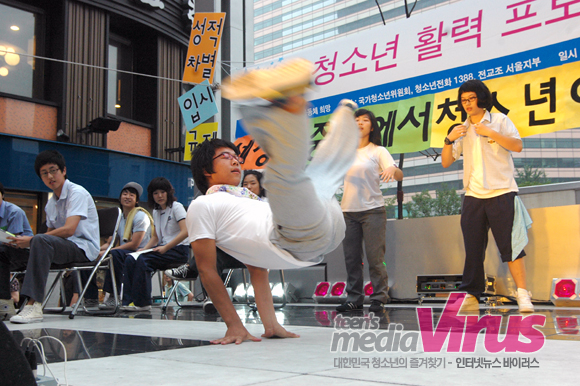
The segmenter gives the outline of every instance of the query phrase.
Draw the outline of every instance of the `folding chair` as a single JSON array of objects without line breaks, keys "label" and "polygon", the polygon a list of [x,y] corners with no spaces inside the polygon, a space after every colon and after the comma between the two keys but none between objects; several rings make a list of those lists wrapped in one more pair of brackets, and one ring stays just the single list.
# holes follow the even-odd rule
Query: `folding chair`
[{"label": "folding chair", "polygon": [[[242,276],[244,287],[246,291],[245,296],[246,300],[246,304],[253,310],[251,311],[257,311],[257,307],[255,303],[250,302],[247,293],[248,286],[245,268],[239,268],[238,267],[229,269],[226,279],[224,281],[224,285],[227,287],[233,273],[234,269],[242,269]],[[285,291],[283,291],[282,299],[282,303],[274,306],[275,309],[280,309],[284,307],[287,303],[287,297]],[[283,289],[285,286],[284,270],[280,269],[279,272],[280,278],[280,282]]]},{"label": "folding chair", "polygon": [[[174,280],[174,284],[169,294],[166,294],[166,298],[162,306],[162,311],[165,312],[169,303],[173,297],[176,303],[180,307],[193,307],[197,305],[185,305],[180,303],[176,293],[177,283],[184,280],[193,281],[198,279],[183,279],[181,280]],[[248,287],[246,275],[246,268],[243,264],[239,263],[241,265],[232,266],[228,267],[227,265],[224,269],[228,269],[228,272],[224,281],[224,286],[227,287],[231,279],[234,269],[242,269],[244,287],[247,291]],[[275,305],[275,309],[279,309],[283,307],[287,304],[287,299],[285,291],[282,298],[282,304]],[[257,311],[257,308],[255,304],[250,302],[246,292],[245,296],[246,300],[246,304],[254,311]],[[284,274],[283,270],[279,270],[280,276],[280,280],[283,289],[285,286],[285,281]],[[204,298],[202,301],[203,303],[207,297],[204,290]]]},{"label": "folding chair", "polygon": [[[47,302],[59,282],[61,289],[61,302],[64,302],[64,285],[62,279],[64,273],[67,272],[90,270],[91,273],[84,286],[83,285],[79,274],[75,275],[78,281],[79,287],[82,291],[69,317],[70,319],[74,318],[81,303],[85,312],[89,314],[115,314],[118,308],[118,303],[117,284],[115,278],[114,265],[109,254],[110,250],[115,244],[118,229],[122,215],[120,208],[98,209],[100,237],[113,237],[109,246],[100,257],[93,261],[81,263],[53,264],[51,267],[51,272],[56,272],[57,275],[46,296],[43,303],[43,309]],[[116,302],[116,307],[112,310],[89,311],[84,304],[84,296],[98,269],[109,269],[111,273],[114,297]],[[63,312],[66,307],[64,303]]]}]

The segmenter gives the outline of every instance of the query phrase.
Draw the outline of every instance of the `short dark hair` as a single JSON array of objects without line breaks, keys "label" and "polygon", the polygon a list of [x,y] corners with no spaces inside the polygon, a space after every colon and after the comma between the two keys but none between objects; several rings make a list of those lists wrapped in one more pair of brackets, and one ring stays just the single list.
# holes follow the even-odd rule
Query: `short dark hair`
[{"label": "short dark hair", "polygon": [[[139,203],[140,197],[138,192],[135,188],[131,187],[127,187],[121,190],[119,197],[119,202],[123,193],[123,192],[128,191],[126,192],[132,193],[136,195],[136,207],[139,207]],[[122,209],[122,205],[120,204],[121,209]]]},{"label": "short dark hair", "polygon": [[472,79],[467,81],[461,85],[458,91],[458,108],[461,112],[465,112],[461,99],[462,94],[468,92],[473,92],[476,94],[478,107],[487,109],[488,111],[492,108],[493,104],[492,96],[490,91],[488,87],[481,81],[476,79]]},{"label": "short dark hair", "polygon": [[4,184],[0,183],[0,192],[2,196],[3,199],[5,195],[5,190],[3,185]]},{"label": "short dark hair", "polygon": [[166,205],[169,207],[172,207],[173,202],[176,201],[175,190],[169,180],[163,177],[156,177],[150,182],[147,188],[148,198],[148,203],[150,208],[157,209],[162,209],[155,201],[153,197],[153,193],[158,190],[166,191],[167,195],[167,201]]},{"label": "short dark hair", "polygon": [[242,185],[248,175],[254,175],[256,178],[258,182],[259,186],[259,197],[265,197],[266,195],[265,189],[263,188],[262,183],[261,181],[263,176],[262,172],[260,172],[256,170],[245,170],[244,173],[242,180]]},{"label": "short dark hair", "polygon": [[215,150],[221,148],[229,148],[234,150],[235,154],[239,156],[239,149],[232,143],[225,140],[216,138],[208,141],[205,141],[198,145],[192,153],[191,158],[190,166],[195,185],[203,195],[210,188],[204,173],[212,174],[214,173],[213,166],[213,159],[215,155]]},{"label": "short dark hair", "polygon": [[65,160],[61,153],[55,150],[47,150],[40,153],[36,157],[34,166],[36,174],[40,177],[40,169],[44,166],[48,164],[53,164],[57,165],[60,170],[64,172],[66,165]]},{"label": "short dark hair", "polygon": [[380,128],[374,113],[366,109],[362,109],[355,110],[355,118],[365,115],[368,117],[371,123],[371,131],[369,135],[369,141],[374,144],[378,146],[382,146]]}]

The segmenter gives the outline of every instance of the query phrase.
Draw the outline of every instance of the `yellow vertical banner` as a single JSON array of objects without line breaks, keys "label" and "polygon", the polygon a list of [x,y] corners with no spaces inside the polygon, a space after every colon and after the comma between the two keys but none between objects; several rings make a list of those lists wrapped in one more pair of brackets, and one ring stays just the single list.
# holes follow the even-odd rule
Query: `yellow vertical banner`
[{"label": "yellow vertical banner", "polygon": [[207,140],[217,138],[218,126],[218,122],[202,123],[186,133],[186,139],[184,155],[184,161],[191,161],[191,154],[195,149],[198,145]]},{"label": "yellow vertical banner", "polygon": [[207,79],[211,85],[213,80],[218,51],[226,15],[225,13],[196,13],[194,17],[188,50],[183,75],[183,81],[198,84]]}]

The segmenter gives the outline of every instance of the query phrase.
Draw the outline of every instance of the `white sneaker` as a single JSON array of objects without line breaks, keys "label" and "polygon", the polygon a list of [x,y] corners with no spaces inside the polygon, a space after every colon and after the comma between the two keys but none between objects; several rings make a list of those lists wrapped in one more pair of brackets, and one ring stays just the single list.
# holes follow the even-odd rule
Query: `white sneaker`
[{"label": "white sneaker", "polygon": [[463,302],[458,312],[458,314],[470,314],[479,313],[479,302],[476,297],[470,294],[467,294],[463,301]]},{"label": "white sneaker", "polygon": [[151,309],[151,305],[142,306],[128,305],[126,306],[122,306],[121,309],[122,311],[131,312],[137,312],[150,311]]},{"label": "white sneaker", "polygon": [[516,297],[517,295],[517,301],[519,309],[519,312],[524,313],[529,313],[534,312],[534,307],[531,301],[531,292],[530,292],[525,289],[519,288],[518,287]]},{"label": "white sneaker", "polygon": [[26,305],[20,313],[16,315],[11,317],[10,322],[20,324],[25,324],[37,322],[43,322],[43,316],[42,303],[35,301],[33,305]]},{"label": "white sneaker", "polygon": [[113,295],[111,295],[106,301],[98,305],[99,309],[105,310],[107,309],[111,309],[115,308],[117,304],[116,305],[115,299]]},{"label": "white sneaker", "polygon": [[16,314],[14,306],[14,301],[11,299],[0,299],[0,320],[8,319]]},{"label": "white sneaker", "polygon": [[313,69],[313,65],[309,60],[298,58],[284,61],[270,68],[251,70],[241,75],[226,79],[222,85],[222,96],[227,99],[234,100],[244,100],[256,98],[268,99],[276,99],[285,98],[292,95],[296,95],[304,93],[305,88],[310,84],[310,80]]}]

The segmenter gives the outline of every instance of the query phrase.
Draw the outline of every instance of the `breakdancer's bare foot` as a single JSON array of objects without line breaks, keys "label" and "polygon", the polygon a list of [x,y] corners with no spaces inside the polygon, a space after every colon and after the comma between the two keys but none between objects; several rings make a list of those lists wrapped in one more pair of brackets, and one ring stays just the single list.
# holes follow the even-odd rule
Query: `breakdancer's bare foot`
[{"label": "breakdancer's bare foot", "polygon": [[229,78],[223,82],[222,91],[222,96],[231,100],[244,100],[260,98],[272,101],[275,100],[285,100],[293,96],[298,96],[303,94],[310,83],[313,66],[310,61],[298,58],[281,62],[273,67],[262,69],[250,70],[240,75]]},{"label": "breakdancer's bare foot", "polygon": [[271,328],[267,328],[265,329],[265,333],[261,335],[264,338],[299,338],[300,336],[294,333],[288,331],[278,324],[277,324]]}]

